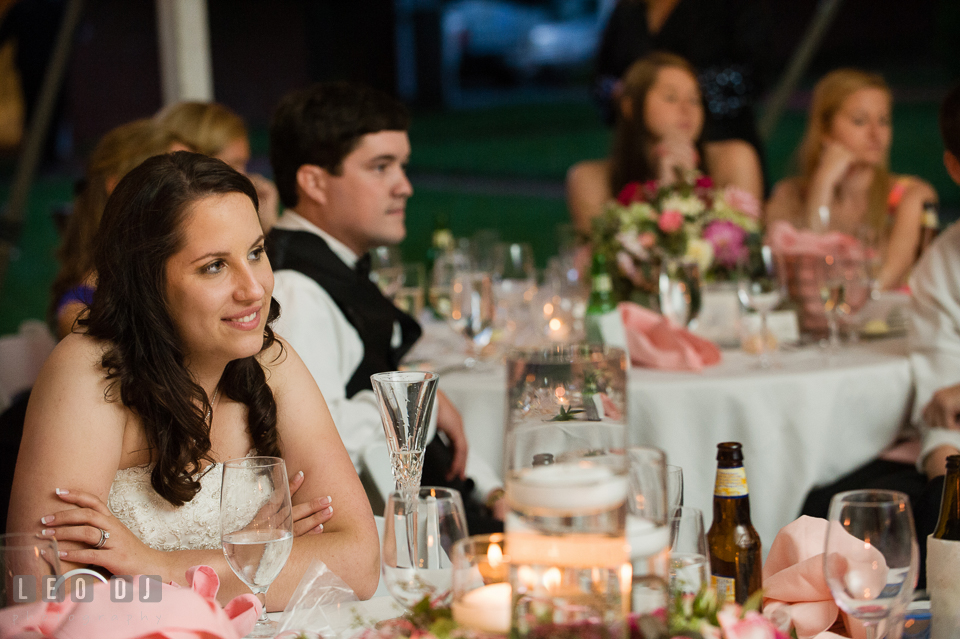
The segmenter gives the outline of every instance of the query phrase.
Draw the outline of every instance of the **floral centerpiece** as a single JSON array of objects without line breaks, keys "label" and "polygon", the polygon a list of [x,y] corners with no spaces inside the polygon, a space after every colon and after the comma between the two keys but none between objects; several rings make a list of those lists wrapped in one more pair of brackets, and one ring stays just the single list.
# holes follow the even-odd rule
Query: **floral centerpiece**
[{"label": "floral centerpiece", "polygon": [[693,173],[679,176],[675,182],[668,184],[654,181],[629,183],[593,222],[592,249],[603,254],[610,269],[614,293],[618,301],[629,300],[651,307],[649,296],[656,293],[661,268],[674,269],[678,264],[695,265],[703,279],[730,279],[737,265],[750,255],[751,246],[759,246],[759,227],[760,205],[751,194],[735,187],[716,188],[709,177]]},{"label": "floral centerpiece", "polygon": [[[630,615],[625,633],[630,639],[797,639],[792,627],[787,633],[758,611],[762,595],[759,591],[742,606],[732,603],[718,604],[716,590],[704,588],[696,595],[678,594],[667,611],[663,609],[650,615]],[[401,618],[381,622],[374,627],[359,631],[352,639],[493,639],[497,636],[458,626],[451,618],[450,608],[442,606],[426,597]],[[605,626],[583,622],[574,624],[562,625],[546,623],[534,629],[529,635],[535,639],[612,639]],[[358,625],[369,625],[358,619]]]}]

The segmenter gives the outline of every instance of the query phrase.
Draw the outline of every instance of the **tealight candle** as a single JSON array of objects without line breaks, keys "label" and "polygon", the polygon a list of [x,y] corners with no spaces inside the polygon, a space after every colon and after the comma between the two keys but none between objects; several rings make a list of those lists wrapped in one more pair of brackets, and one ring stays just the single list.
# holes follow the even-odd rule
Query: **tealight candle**
[{"label": "tealight candle", "polygon": [[511,617],[511,603],[512,591],[509,583],[496,583],[472,590],[464,594],[462,598],[453,602],[452,607],[453,620],[460,625],[485,632],[506,634],[510,631]]}]

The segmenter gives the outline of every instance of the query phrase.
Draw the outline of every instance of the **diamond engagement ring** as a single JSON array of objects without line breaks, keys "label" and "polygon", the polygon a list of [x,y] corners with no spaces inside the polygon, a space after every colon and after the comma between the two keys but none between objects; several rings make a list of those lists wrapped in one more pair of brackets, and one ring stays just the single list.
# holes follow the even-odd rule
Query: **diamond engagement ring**
[{"label": "diamond engagement ring", "polygon": [[99,528],[101,535],[100,539],[93,549],[99,549],[103,547],[106,541],[106,540],[110,538],[110,533],[101,528]]}]

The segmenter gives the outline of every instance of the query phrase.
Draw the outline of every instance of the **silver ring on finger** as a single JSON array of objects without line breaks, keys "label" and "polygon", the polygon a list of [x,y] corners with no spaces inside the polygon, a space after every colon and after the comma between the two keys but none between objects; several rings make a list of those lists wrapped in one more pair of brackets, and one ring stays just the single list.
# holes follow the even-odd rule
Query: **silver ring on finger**
[{"label": "silver ring on finger", "polygon": [[94,549],[101,549],[109,538],[110,537],[110,533],[101,528],[98,528],[101,534],[100,538],[98,542],[94,547]]}]

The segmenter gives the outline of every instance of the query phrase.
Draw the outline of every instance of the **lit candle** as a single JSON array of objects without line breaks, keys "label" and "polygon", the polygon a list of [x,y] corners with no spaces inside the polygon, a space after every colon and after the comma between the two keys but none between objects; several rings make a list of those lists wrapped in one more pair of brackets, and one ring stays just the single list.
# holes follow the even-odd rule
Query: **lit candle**
[{"label": "lit candle", "polygon": [[559,463],[526,469],[515,479],[508,480],[506,485],[507,497],[511,504],[524,508],[540,508],[560,511],[571,514],[578,514],[586,512],[597,512],[614,508],[625,502],[628,490],[628,481],[625,475],[615,473],[608,467],[583,462],[579,463]]},{"label": "lit candle", "polygon": [[510,631],[511,615],[511,587],[509,583],[496,583],[473,590],[467,593],[458,601],[454,601],[452,605],[452,615],[455,622],[463,626],[486,632],[506,634]]}]

